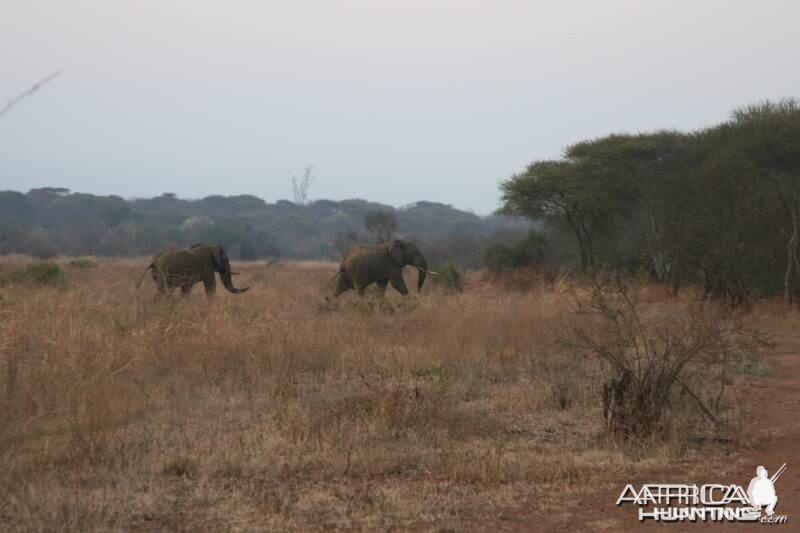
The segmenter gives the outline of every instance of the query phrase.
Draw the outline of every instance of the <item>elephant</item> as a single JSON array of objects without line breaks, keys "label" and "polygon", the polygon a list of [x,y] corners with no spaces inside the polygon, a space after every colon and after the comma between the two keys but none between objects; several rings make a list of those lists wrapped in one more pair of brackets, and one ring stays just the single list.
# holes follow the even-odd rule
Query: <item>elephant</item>
[{"label": "elephant", "polygon": [[159,294],[168,294],[172,289],[180,287],[182,295],[190,294],[193,284],[203,282],[208,297],[213,296],[216,288],[216,281],[214,273],[218,272],[225,288],[233,294],[239,294],[247,291],[250,287],[236,288],[232,282],[232,275],[237,274],[232,272],[228,256],[222,246],[212,244],[198,243],[193,245],[188,249],[183,249],[173,246],[163,251],[154,258],[142,274],[136,285],[138,289],[148,269],[152,276]]},{"label": "elephant", "polygon": [[419,271],[417,286],[420,292],[428,272],[426,259],[414,243],[404,240],[395,239],[381,244],[373,245],[355,245],[350,248],[342,259],[337,275],[337,282],[333,297],[337,297],[349,289],[355,289],[361,297],[369,284],[376,283],[384,292],[389,282],[399,292],[403,295],[408,295],[408,290],[403,279],[402,272],[403,267],[407,265],[414,265]]}]

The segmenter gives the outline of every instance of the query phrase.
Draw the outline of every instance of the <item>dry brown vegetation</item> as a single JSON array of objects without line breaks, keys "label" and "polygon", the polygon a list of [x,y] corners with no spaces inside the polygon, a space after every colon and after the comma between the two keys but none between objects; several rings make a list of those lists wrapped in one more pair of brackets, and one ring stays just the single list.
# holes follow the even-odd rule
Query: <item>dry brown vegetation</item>
[{"label": "dry brown vegetation", "polygon": [[[570,305],[565,281],[518,291],[473,273],[467,276],[464,293],[429,288],[404,300],[390,290],[386,301],[374,296],[360,301],[351,293],[334,302],[324,300],[324,288],[336,269],[330,263],[236,264],[251,292],[237,297],[220,291],[211,303],[197,287],[191,298],[153,301],[153,286],[133,287],[147,261],[124,260],[88,262],[62,261],[67,283],[48,287],[10,282],[0,292],[0,530],[269,530],[331,528],[464,530],[478,527],[511,529],[569,516],[572,503],[587,491],[618,484],[620,476],[713,446],[737,447],[737,406],[723,396],[716,407],[725,427],[711,427],[689,398],[680,410],[682,416],[645,447],[609,437],[603,422],[602,389],[609,372],[600,359],[580,356],[569,344]],[[670,302],[658,287],[645,289],[641,298],[650,306],[644,319],[666,324],[694,308],[691,293]],[[14,257],[0,261],[0,274],[19,268],[28,260]],[[581,332],[604,326],[587,320]],[[742,360],[741,371],[755,371]]]}]

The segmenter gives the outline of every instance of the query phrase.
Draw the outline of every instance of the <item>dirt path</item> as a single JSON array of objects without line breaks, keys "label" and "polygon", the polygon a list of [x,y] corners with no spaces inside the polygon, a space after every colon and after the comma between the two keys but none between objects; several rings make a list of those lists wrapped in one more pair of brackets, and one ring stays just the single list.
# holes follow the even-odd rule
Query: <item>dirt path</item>
[{"label": "dirt path", "polygon": [[[637,531],[658,529],[671,532],[704,530],[743,531],[766,527],[775,527],[782,531],[800,531],[800,323],[793,320],[784,326],[766,330],[775,344],[765,357],[773,372],[760,378],[749,377],[737,383],[735,391],[739,404],[744,411],[745,426],[755,431],[749,447],[725,458],[708,455],[668,465],[657,471],[644,472],[630,479],[620,479],[618,486],[610,492],[592,494],[579,503],[581,509],[567,522],[558,525],[553,529],[576,531]],[[788,516],[788,524],[770,526],[758,523],[700,522],[670,523],[638,522],[638,507],[631,505],[615,506],[615,501],[626,484],[631,482],[637,488],[644,483],[714,483],[743,485],[745,491],[758,465],[764,465],[771,473],[785,463],[787,469],[775,486],[779,500],[775,514]],[[716,465],[710,471],[707,465]]]}]

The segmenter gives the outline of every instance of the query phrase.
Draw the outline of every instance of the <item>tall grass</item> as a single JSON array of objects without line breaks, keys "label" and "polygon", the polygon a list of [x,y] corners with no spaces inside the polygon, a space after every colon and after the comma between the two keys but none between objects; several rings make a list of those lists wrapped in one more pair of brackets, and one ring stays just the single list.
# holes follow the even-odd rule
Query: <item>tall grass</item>
[{"label": "tall grass", "polygon": [[[325,285],[336,265],[321,263],[270,265],[249,262],[234,266],[251,292],[236,296],[221,292],[209,301],[200,289],[186,299],[154,300],[154,287],[133,288],[144,261],[103,261],[89,269],[63,262],[69,288],[8,284],[0,295],[0,530],[29,529],[52,530],[218,528],[233,524],[238,528],[277,529],[327,526],[381,528],[392,526],[458,528],[531,516],[565,505],[545,495],[553,488],[581,493],[588,482],[606,483],[609,476],[684,449],[690,434],[677,447],[664,443],[652,457],[633,463],[628,452],[604,435],[601,400],[603,369],[596,361],[578,359],[560,342],[565,306],[560,290],[544,289],[515,292],[467,275],[464,293],[428,288],[404,301],[390,289],[386,301],[370,306],[349,293],[332,305],[321,305]],[[11,258],[3,263],[4,270],[18,267]]]}]

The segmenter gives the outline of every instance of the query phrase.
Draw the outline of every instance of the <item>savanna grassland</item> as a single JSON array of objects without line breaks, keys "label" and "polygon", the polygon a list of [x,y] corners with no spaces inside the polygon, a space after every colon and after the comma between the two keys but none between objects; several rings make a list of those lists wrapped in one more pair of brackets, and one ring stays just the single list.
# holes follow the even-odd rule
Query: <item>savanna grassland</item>
[{"label": "savanna grassland", "polygon": [[[744,419],[732,393],[741,377],[770,371],[751,359],[741,359],[721,374],[700,363],[687,386],[702,393],[703,407],[713,410],[715,425],[689,395],[676,394],[663,429],[644,443],[610,437],[603,419],[602,389],[609,373],[606,364],[583,349],[580,341],[608,333],[595,315],[576,313],[574,287],[566,278],[547,283],[522,275],[500,282],[481,272],[468,273],[463,292],[451,292],[431,284],[404,300],[392,291],[359,299],[352,292],[331,303],[324,295],[336,267],[329,263],[237,263],[237,285],[250,285],[250,292],[235,297],[221,289],[210,303],[199,285],[189,298],[155,300],[152,280],[134,288],[147,260],[63,260],[58,261],[66,277],[53,283],[8,282],[0,290],[0,530],[135,530],[304,530],[312,528],[386,530],[537,529],[549,524],[565,524],[596,491],[608,489],[609,500],[626,476],[713,451],[721,458],[749,444],[740,437]],[[752,312],[733,318],[697,306],[698,293],[690,290],[671,300],[665,287],[647,286],[641,290],[642,321],[681,329],[689,316],[714,322],[757,321]],[[0,277],[25,266],[30,259],[11,256],[0,261]],[[601,521],[581,523],[596,530],[610,525]],[[706,467],[725,471],[720,462]]]}]

